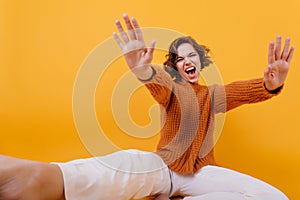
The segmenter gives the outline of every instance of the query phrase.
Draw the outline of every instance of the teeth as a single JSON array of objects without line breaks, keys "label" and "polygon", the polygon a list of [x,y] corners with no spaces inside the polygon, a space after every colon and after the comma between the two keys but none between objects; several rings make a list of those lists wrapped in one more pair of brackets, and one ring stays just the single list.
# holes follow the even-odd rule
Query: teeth
[{"label": "teeth", "polygon": [[195,69],[195,67],[192,67],[185,70],[187,72],[191,71]]}]

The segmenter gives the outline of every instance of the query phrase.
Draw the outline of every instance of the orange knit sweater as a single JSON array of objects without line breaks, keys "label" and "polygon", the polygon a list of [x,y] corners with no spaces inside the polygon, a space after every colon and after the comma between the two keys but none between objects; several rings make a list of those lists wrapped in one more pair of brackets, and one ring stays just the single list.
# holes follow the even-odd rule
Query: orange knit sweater
[{"label": "orange knit sweater", "polygon": [[213,148],[214,116],[216,113],[225,112],[244,104],[260,102],[268,99],[276,95],[267,91],[264,86],[263,78],[244,81],[239,81],[223,86],[218,85],[208,86],[202,86],[196,83],[192,84],[183,80],[181,81],[175,81],[160,67],[156,66],[152,66],[153,70],[153,75],[148,81],[143,81],[156,101],[161,105],[161,121],[162,127],[160,140],[158,144],[156,153],[161,156],[170,169],[181,174],[192,174],[196,172],[202,167],[206,165],[216,165],[214,157]]}]

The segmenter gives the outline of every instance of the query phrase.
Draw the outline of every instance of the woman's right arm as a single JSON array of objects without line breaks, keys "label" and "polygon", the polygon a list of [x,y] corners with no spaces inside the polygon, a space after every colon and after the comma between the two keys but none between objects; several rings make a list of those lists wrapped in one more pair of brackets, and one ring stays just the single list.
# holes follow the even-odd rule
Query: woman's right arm
[{"label": "woman's right arm", "polygon": [[166,108],[168,105],[171,98],[172,93],[174,85],[173,81],[170,75],[159,66],[153,65],[151,65],[152,72],[152,76],[147,80],[141,80],[142,84],[143,82],[147,88],[156,101],[161,105]]},{"label": "woman's right arm", "polygon": [[167,106],[172,92],[172,88],[173,82],[171,78],[162,68],[155,66],[151,64],[153,57],[154,50],[155,44],[155,40],[151,40],[149,47],[147,47],[144,41],[142,32],[135,17],[130,20],[127,14],[124,14],[123,17],[125,23],[128,30],[126,34],[119,20],[116,20],[116,26],[120,34],[114,32],[113,34],[116,41],[122,50],[127,64],[130,69],[136,76],[140,81],[144,83],[149,90],[152,95],[158,103],[164,106]]},{"label": "woman's right arm", "polygon": [[152,40],[149,46],[150,47],[146,47],[141,30],[135,17],[130,20],[127,14],[124,14],[123,16],[128,32],[126,33],[123,28],[119,20],[116,20],[116,26],[119,32],[119,35],[114,32],[113,35],[116,41],[122,50],[127,64],[131,70],[137,77],[138,79],[145,80],[149,79],[152,75],[152,70],[150,65],[152,61],[155,43],[155,40]]}]

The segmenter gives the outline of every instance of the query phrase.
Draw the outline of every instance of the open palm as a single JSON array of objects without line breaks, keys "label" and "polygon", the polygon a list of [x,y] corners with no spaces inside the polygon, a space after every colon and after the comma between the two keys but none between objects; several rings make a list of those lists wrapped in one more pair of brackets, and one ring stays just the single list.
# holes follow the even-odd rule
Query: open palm
[{"label": "open palm", "polygon": [[153,58],[153,54],[154,50],[155,42],[154,40],[150,42],[149,48],[146,47],[141,30],[135,18],[131,18],[133,19],[131,21],[126,13],[123,16],[126,26],[128,30],[128,33],[125,32],[119,20],[116,20],[116,25],[119,32],[120,37],[114,32],[113,34],[115,39],[122,50],[124,54],[124,57],[128,65],[131,70],[138,67],[142,67],[148,64],[150,64]]},{"label": "open palm", "polygon": [[268,67],[265,69],[264,74],[264,80],[266,88],[271,91],[276,89],[283,85],[288,73],[294,50],[294,49],[293,45],[290,49],[290,39],[288,36],[286,39],[284,47],[281,53],[281,37],[279,34],[276,39],[276,48],[274,49],[275,44],[272,40],[269,45],[268,58]]}]

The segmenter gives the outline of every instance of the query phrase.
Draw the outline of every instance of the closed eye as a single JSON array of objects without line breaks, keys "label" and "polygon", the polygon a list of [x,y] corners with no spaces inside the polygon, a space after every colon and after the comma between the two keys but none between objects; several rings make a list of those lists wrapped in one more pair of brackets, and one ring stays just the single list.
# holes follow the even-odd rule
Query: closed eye
[{"label": "closed eye", "polygon": [[176,57],[175,63],[177,63],[183,60],[183,57],[178,57],[177,59]]},{"label": "closed eye", "polygon": [[187,56],[192,57],[196,56],[196,53],[192,53]]},{"label": "closed eye", "polygon": [[[183,57],[177,57],[175,61],[175,64],[183,60],[185,58]],[[193,52],[191,52],[191,53],[186,56],[189,57],[193,57],[197,56],[197,54]]]}]

